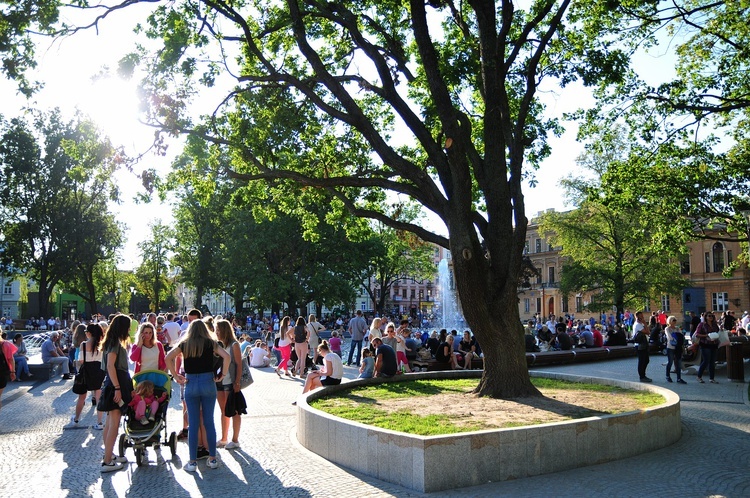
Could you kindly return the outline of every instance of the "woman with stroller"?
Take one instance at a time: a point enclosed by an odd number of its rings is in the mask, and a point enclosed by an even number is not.
[[[162,343],[156,340],[156,333],[153,325],[149,322],[145,322],[141,324],[136,336],[136,343],[132,348],[130,358],[135,364],[135,372],[136,374],[143,370],[157,370],[166,371],[165,352]]]
[[[198,435],[202,413],[209,454],[207,466],[215,470],[219,465],[216,455],[216,431],[214,423],[214,409],[217,397],[215,382],[221,382],[230,365],[230,355],[211,337],[206,323],[201,320],[192,320],[180,342],[169,353],[166,358],[167,369],[178,383],[185,385],[185,401],[187,408],[189,421],[188,428],[188,439],[190,458],[183,468],[189,472],[197,471]],[[220,356],[223,360],[223,366],[219,374],[215,377],[214,356]],[[185,376],[181,375],[175,367],[175,359],[182,354]]]
[[[95,407],[97,402],[100,397],[102,385],[105,377],[105,372],[101,369],[102,359],[102,352],[100,348],[101,343],[104,333],[101,327],[97,323],[92,323],[87,326],[83,326],[85,330],[86,341],[80,343],[76,359],[78,364],[78,370],[85,372],[86,380],[86,392],[78,395],[75,410],[75,414],[71,416],[71,420],[64,428],[71,428],[78,427],[81,415],[86,399],[88,393],[92,393],[92,403]],[[98,430],[103,430],[104,426],[102,422],[103,412],[97,410],[97,423],[93,425],[93,429]]]
[[[102,360],[101,365],[106,374],[104,382],[104,391],[106,399],[100,399],[98,409],[108,412],[104,428],[104,457],[101,467],[101,473],[112,472],[122,469],[127,461],[124,457],[114,455],[114,446],[117,439],[122,412],[130,401],[133,387],[131,378],[128,369],[128,361],[126,349],[130,338],[130,318],[124,314],[115,316],[106,333],[102,349]]]
[[[220,343],[224,346],[224,350],[230,355],[230,366],[221,384],[221,390],[219,390],[217,384],[217,399],[221,412],[221,439],[217,444],[223,446],[227,449],[235,449],[241,447],[238,440],[241,426],[241,416],[237,414],[231,417],[233,434],[231,441],[227,441],[228,436],[230,417],[224,416],[226,404],[231,391],[235,393],[240,392],[240,383],[242,375],[242,357],[240,346],[229,321],[221,319],[215,323],[216,334]]]

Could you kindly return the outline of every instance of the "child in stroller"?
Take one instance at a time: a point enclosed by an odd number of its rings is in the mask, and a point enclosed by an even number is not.
[[[149,380],[144,380],[138,383],[133,393],[133,399],[129,404],[135,411],[135,419],[139,421],[142,425],[147,425],[149,421],[153,422],[161,404],[167,399],[167,393],[163,391],[162,395],[157,398],[154,392],[154,383]]]

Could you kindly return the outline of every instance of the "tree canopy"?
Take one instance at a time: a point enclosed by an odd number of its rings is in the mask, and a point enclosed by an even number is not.
[[[109,201],[117,198],[117,190],[111,179],[112,172],[118,167],[117,150],[100,135],[94,124],[79,117],[66,122],[57,111],[48,113],[33,113],[31,119],[17,118],[0,122],[0,169],[0,196],[3,200],[0,215],[0,255],[5,265],[26,273],[39,284],[39,311],[46,314],[52,288],[58,283],[72,280],[76,272],[90,273],[90,269],[121,246],[121,232],[107,206]],[[94,299],[89,292],[86,299]]]
[[[652,10],[656,2],[649,0],[614,3],[608,1],[532,0],[519,7],[509,0],[474,0],[469,2],[409,0],[309,1],[187,1],[157,2],[150,16],[136,29],[161,45],[152,52],[142,45],[122,61],[121,70],[143,68],[148,76],[143,86],[149,103],[149,119],[169,133],[190,133],[227,146],[232,155],[228,175],[248,183],[248,188],[271,188],[275,205],[290,212],[321,196],[331,199],[328,216],[341,215],[345,210],[357,217],[368,217],[394,229],[408,232],[451,250],[454,275],[464,313],[485,354],[485,370],[477,392],[500,397],[539,395],[529,380],[516,301],[527,224],[522,183],[549,152],[547,133],[560,131],[556,121],[545,118],[537,93],[542,81],[562,85],[578,80],[588,85],[621,81],[629,58],[613,45],[624,7]],[[447,233],[391,216],[393,204],[411,201],[431,212],[446,226]],[[227,78],[232,88],[218,97],[216,112],[199,120],[190,114],[192,101],[207,87],[221,90]],[[138,0],[107,9],[92,9],[94,17],[115,16]],[[67,34],[76,27],[62,27]]]

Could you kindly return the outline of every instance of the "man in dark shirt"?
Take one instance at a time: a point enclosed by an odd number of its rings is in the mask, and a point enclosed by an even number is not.
[[[375,353],[375,358],[374,377],[391,377],[396,374],[397,368],[396,353],[390,346],[383,344],[382,338],[374,338],[372,341],[373,346],[376,348]]]

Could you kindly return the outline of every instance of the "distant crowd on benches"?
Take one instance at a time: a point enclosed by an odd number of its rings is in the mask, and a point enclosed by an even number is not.
[[[591,348],[607,346],[623,346],[634,343],[633,326],[636,315],[627,310],[616,320],[613,314],[602,314],[598,320],[593,317],[586,319],[577,319],[571,314],[557,317],[553,314],[549,315],[546,321],[537,316],[525,323],[525,336],[526,352],[569,350],[576,348]],[[658,345],[660,350],[666,348],[667,340],[665,332],[668,317],[666,312],[659,310],[651,313],[648,324],[650,345]],[[728,310],[721,314],[719,325],[723,330],[729,331],[730,335],[745,335],[750,321],[750,314],[746,310],[740,319],[736,319],[734,311]],[[700,323],[705,320],[704,313],[699,316],[692,312],[687,312],[683,326],[683,331],[692,335]]]

